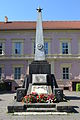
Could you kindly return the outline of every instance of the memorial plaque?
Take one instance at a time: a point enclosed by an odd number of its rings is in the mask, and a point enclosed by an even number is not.
[[[31,92],[35,92],[39,94],[42,94],[40,93],[44,94],[48,94],[48,86],[44,85],[33,85],[32,88]]]
[[[46,82],[46,78],[47,74],[33,74],[32,77],[32,84],[38,84],[45,83],[46,85],[47,80]]]

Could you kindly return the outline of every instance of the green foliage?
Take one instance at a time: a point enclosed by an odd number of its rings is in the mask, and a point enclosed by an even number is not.
[[[76,86],[76,91],[80,91],[80,83],[77,83]]]

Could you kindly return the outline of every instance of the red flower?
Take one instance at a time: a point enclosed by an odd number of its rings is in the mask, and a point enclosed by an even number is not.
[[[27,95],[24,97],[22,102],[29,103],[36,103],[36,102],[40,103],[53,102],[55,101],[55,97],[52,93],[51,95],[45,94],[39,94],[39,96],[36,92],[32,92],[32,94]]]
[[[27,96],[23,97],[26,98],[27,98]]]
[[[32,95],[39,95],[35,92],[32,92]]]
[[[39,99],[39,96],[37,96],[37,99]]]

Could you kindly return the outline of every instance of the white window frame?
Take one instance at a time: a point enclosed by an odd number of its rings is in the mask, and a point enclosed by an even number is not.
[[[14,54],[19,55],[21,55],[21,48],[22,50],[21,46],[22,46],[21,42],[15,42],[14,45]]]
[[[5,55],[5,40],[3,39],[4,40],[0,39],[0,44],[2,44],[2,54],[0,54],[1,55]]]
[[[15,67],[14,69],[14,79],[16,80],[21,79],[21,67]],[[18,69],[20,69],[20,73],[15,73],[16,72],[15,69],[17,69],[17,72],[19,72]],[[16,75],[16,76],[15,77],[15,75]],[[19,76],[18,77],[18,75],[19,75]]]
[[[70,78],[70,74],[71,66],[73,66],[69,63],[64,63],[60,65],[61,69],[61,78],[64,80],[69,80]],[[69,75],[69,79],[63,79],[63,68],[68,68],[69,69],[68,73]],[[67,73],[66,72],[66,74],[67,74]]]
[[[70,70],[69,69],[71,68],[67,67],[63,67],[64,71],[63,69],[63,80],[66,80],[64,79],[69,80],[70,78],[70,71],[69,73]]]
[[[62,54],[69,54],[69,47],[68,42],[63,42],[62,45]]]
[[[13,65],[12,65],[14,78],[15,80],[19,80],[17,79],[15,79],[15,68],[21,68],[21,76],[22,74],[22,70],[24,66],[23,64],[17,64],[19,65],[15,64]],[[21,79],[20,77],[19,81]]]
[[[65,55],[71,55],[71,39],[60,39],[60,54]],[[64,53],[66,54],[63,54],[63,50],[62,45],[63,43],[67,43],[68,45],[68,54]]]
[[[16,56],[20,55],[18,56],[23,55],[24,46],[24,42],[25,41],[21,40],[12,39],[12,55],[16,55]],[[17,43],[21,43],[21,50],[20,54],[16,54],[15,51],[15,44]]]

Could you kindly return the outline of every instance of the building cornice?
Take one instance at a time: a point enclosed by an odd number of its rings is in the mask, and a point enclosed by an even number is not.
[[[66,60],[80,60],[80,54],[76,54],[75,56],[75,54],[71,55],[72,54],[68,55],[54,54],[48,54],[50,55],[46,55],[46,59],[51,60],[63,60],[61,59]],[[0,60],[33,60],[34,59],[34,55],[33,54],[29,55],[28,54],[26,55],[0,55]]]

